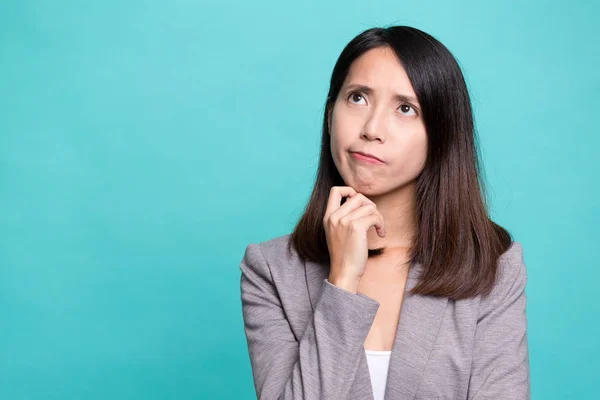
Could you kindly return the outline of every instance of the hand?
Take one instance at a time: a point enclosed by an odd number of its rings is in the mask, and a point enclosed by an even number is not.
[[[349,186],[335,186],[331,188],[323,221],[331,263],[328,281],[349,291],[356,293],[360,279],[364,273],[368,256],[367,232],[373,225],[380,237],[385,237],[384,218],[377,209],[375,203]],[[345,203],[340,205],[343,197],[350,197]]]

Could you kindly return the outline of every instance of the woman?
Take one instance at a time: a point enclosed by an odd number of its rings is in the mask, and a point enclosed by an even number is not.
[[[256,393],[259,399],[530,399],[530,387],[525,288],[527,279],[522,247],[508,232],[490,219],[479,165],[471,104],[464,79],[458,64],[447,48],[429,34],[409,26],[368,29],[348,43],[334,66],[325,108],[320,159],[315,185],[306,210],[291,234],[247,246],[241,265],[241,296],[245,329]]]

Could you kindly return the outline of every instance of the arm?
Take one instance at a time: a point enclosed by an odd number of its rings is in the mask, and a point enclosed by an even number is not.
[[[241,273],[241,296],[245,331],[257,398],[262,400],[273,399],[312,399],[346,399],[356,372],[365,341],[379,306],[378,302],[360,293],[351,293],[324,280],[324,289],[302,335],[297,339],[291,329],[271,276],[269,267],[260,249],[260,245],[249,244],[240,265]]]
[[[468,400],[495,399],[526,400],[530,399],[530,378],[527,333],[526,302],[525,288],[527,281],[526,267],[524,262],[522,246],[517,242],[501,257],[499,279],[494,289],[488,297],[481,300],[474,345],[473,362],[468,392]]]

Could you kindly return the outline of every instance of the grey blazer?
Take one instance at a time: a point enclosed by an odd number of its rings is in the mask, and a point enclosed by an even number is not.
[[[348,399],[357,400],[374,399],[364,346],[365,341],[379,306],[377,301],[361,293],[352,293],[328,282],[329,266],[301,260],[295,251],[287,255],[288,234],[261,243],[248,245],[240,265],[241,299],[245,331],[256,394],[258,399]],[[454,301],[441,297],[406,294],[417,282],[421,265],[415,262],[410,267],[397,333],[391,354],[385,393],[385,400],[432,399],[530,399],[530,380],[525,288],[527,279],[522,247],[519,242],[513,242],[510,248],[499,258],[500,278],[490,296]]]

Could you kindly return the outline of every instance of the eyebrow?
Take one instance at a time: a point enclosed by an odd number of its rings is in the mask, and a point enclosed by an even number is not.
[[[373,89],[365,85],[359,84],[349,84],[346,89],[347,90],[358,90],[363,92],[369,95],[373,93]],[[411,102],[418,105],[418,101],[416,97],[399,93],[394,96],[396,100],[402,101]]]

